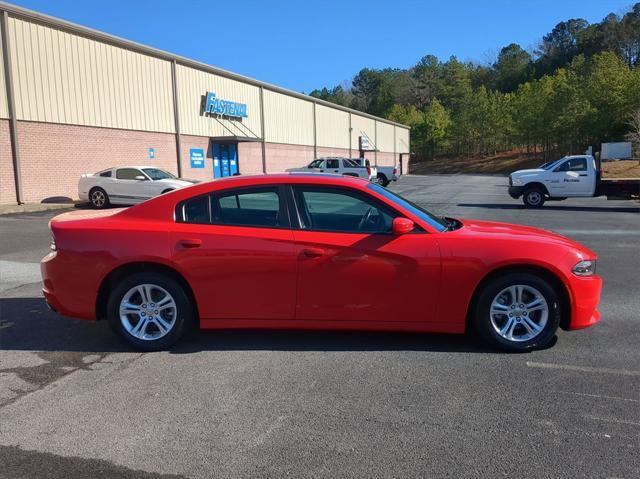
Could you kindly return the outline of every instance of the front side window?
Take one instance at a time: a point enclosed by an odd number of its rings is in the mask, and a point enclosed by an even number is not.
[[[152,180],[156,180],[171,179],[176,177],[173,174],[156,168],[144,168],[143,170]]]
[[[277,188],[269,188],[254,190],[240,190],[218,193],[213,196],[212,207],[212,223],[219,224],[245,226],[274,227],[287,226],[281,215],[281,207],[280,196]]]
[[[144,176],[140,170],[133,168],[119,168],[116,173],[116,178],[126,180],[135,180],[137,176]]]
[[[447,229],[447,224],[445,220],[431,213],[420,206],[381,186],[372,183],[367,186],[370,189],[375,191],[394,203],[409,211],[427,223],[437,231],[442,232]]]
[[[391,231],[393,215],[389,210],[372,199],[366,198],[358,193],[338,188],[296,187],[295,192],[296,202],[303,229],[322,231],[327,231],[351,233],[387,233]]]
[[[587,171],[587,163],[585,158],[571,158],[559,166],[555,171],[561,172],[574,171]]]

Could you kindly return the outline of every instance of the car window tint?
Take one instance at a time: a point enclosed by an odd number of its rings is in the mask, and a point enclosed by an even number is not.
[[[185,201],[182,205],[182,221],[189,223],[198,223],[205,224],[210,222],[210,196],[201,196]]]
[[[339,168],[339,160],[337,159],[329,159],[331,160],[327,160],[327,168],[330,169],[335,169]]]
[[[296,193],[297,202],[302,211],[302,221],[305,229],[354,233],[385,233],[391,231],[393,217],[373,200],[367,201],[359,195],[334,189],[311,189],[297,188]]]
[[[280,199],[277,189],[271,189],[256,191],[246,191],[221,193],[214,196],[213,223],[218,224],[250,226],[271,227],[277,227],[282,226],[280,215]]]
[[[569,171],[586,171],[587,167],[586,159],[584,158],[576,158],[568,161],[568,167]]]
[[[108,171],[104,171],[99,174],[100,177],[111,177],[112,175],[112,171],[110,170],[106,170]]]
[[[141,172],[137,169],[131,168],[121,168],[117,170],[116,174],[116,178],[119,179],[129,180],[133,180],[138,176],[143,176]]]

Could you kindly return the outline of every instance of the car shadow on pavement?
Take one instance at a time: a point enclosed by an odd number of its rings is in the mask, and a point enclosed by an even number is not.
[[[329,331],[249,330],[223,330],[219,331],[195,331],[188,334],[169,351],[173,354],[186,354],[204,351],[246,350],[313,351],[414,351],[487,353],[496,351],[484,347],[469,335],[412,333]],[[42,298],[0,298],[0,350],[43,351],[97,353],[133,352],[112,332],[106,321],[87,321],[67,318],[49,310]]]
[[[536,211],[545,210],[545,209],[563,211],[570,211],[599,212],[610,212],[633,213],[640,212],[640,206],[618,207],[571,206],[553,205],[546,203],[542,208],[536,209]],[[529,209],[521,204],[482,203],[460,203],[456,206],[463,207],[481,208],[494,209],[519,210]]]

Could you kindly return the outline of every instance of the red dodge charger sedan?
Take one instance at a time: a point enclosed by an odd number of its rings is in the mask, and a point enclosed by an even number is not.
[[[558,234],[534,228],[499,223],[438,217],[387,189],[356,178],[301,174],[285,174],[229,178],[177,190],[127,209],[62,214],[51,221],[52,251],[42,260],[43,292],[50,307],[64,315],[90,320],[106,319],[129,344],[143,350],[162,350],[177,341],[191,322],[205,329],[262,328],[380,330],[461,333],[470,328],[491,345],[510,351],[524,351],[548,345],[559,326],[568,330],[583,328],[599,322],[600,277],[595,274],[596,253]]]

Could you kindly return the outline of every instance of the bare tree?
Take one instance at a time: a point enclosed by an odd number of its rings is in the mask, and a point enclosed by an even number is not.
[[[633,152],[633,156],[640,159],[640,154],[638,154],[638,149],[640,146],[640,109],[633,111],[627,123],[630,129],[630,131],[625,135],[627,140],[632,143]]]

